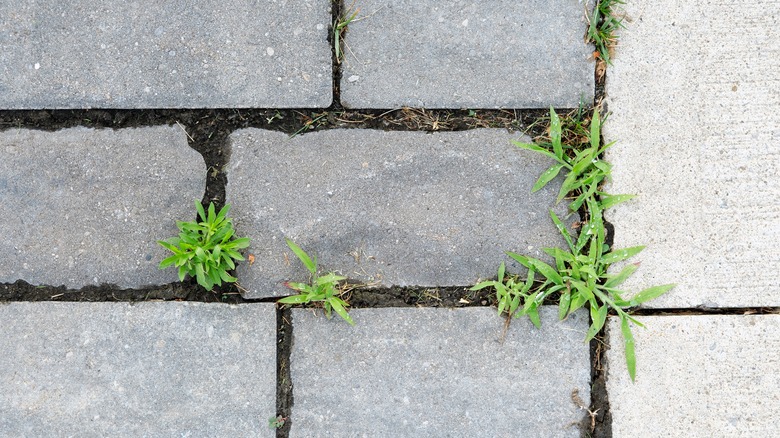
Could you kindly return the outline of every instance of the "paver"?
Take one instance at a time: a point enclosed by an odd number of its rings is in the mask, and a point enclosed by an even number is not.
[[[0,282],[13,282],[20,279],[32,284],[64,285],[70,288],[79,288],[86,285],[109,283],[124,287],[135,287],[179,281],[175,269],[160,271],[156,266],[167,254],[155,241],[178,235],[175,220],[188,220],[195,216],[194,201],[202,199],[205,187],[206,167],[202,156],[188,146],[186,135],[180,127],[166,126],[119,130],[76,128],[52,132],[18,129],[0,131],[0,205],[0,232],[4,236],[0,243]]]
[[[541,192],[530,193],[535,180],[551,163],[544,157],[520,149],[509,142],[522,136],[502,130],[476,130],[452,133],[392,132],[346,129],[322,131],[289,139],[287,134],[248,128],[234,133],[230,138],[232,150],[227,172],[227,202],[231,204],[238,234],[252,237],[248,252],[254,254],[255,264],[241,264],[237,273],[240,282],[248,291],[247,296],[256,297],[289,293],[283,281],[304,281],[309,274],[287,247],[283,238],[288,237],[319,259],[323,269],[336,271],[366,284],[388,286],[454,286],[474,284],[480,278],[494,277],[500,261],[510,260],[503,251],[521,251],[535,257],[543,257],[542,247],[565,245],[549,216],[561,179],[555,181]],[[565,204],[557,208],[562,216],[565,212]]]
[[[581,436],[578,423],[588,416],[572,400],[574,390],[587,404],[590,382],[589,347],[583,340],[588,326],[587,313],[579,311],[563,322],[557,322],[557,308],[543,307],[540,313],[543,321],[542,329],[536,329],[526,320],[513,320],[502,343],[503,320],[490,308],[443,309],[417,308],[355,309],[350,312],[356,323],[353,328],[337,318],[330,321],[310,310],[293,310],[293,344],[291,358],[291,377],[294,389],[294,402],[291,415],[291,437],[342,436],[494,436],[499,437],[530,436]]]
[[[637,383],[632,383],[625,368],[619,321],[614,318],[609,321],[610,348],[607,353],[607,387],[613,422],[613,436],[672,436],[701,437],[724,436],[776,436],[780,406],[780,378],[778,374],[780,343],[780,315],[719,315],[715,316],[674,316],[642,317],[648,329],[635,329],[637,368]]]
[[[626,12],[634,21],[622,34],[613,65],[609,70],[606,93],[611,115],[603,130],[608,141],[617,140],[617,145],[609,150],[607,158],[614,166],[611,193],[638,193],[639,198],[611,209],[607,217],[615,226],[615,246],[649,245],[646,250],[631,261],[641,261],[642,266],[625,285],[634,291],[654,284],[677,283],[677,287],[666,295],[648,303],[649,307],[736,306],[780,306],[780,281],[771,273],[780,270],[780,258],[776,243],[780,238],[780,127],[780,87],[780,12],[776,1],[750,1],[735,9],[732,5],[706,1],[682,2],[665,0],[649,6],[627,1]],[[732,23],[750,23],[750,33],[735,33]]]
[[[71,303],[37,302],[0,304],[0,332],[4,333],[0,358],[0,410],[0,436],[273,436],[267,425],[267,418],[275,413],[276,359],[275,311],[272,304],[234,305],[162,302],[130,303]]]
[[[59,108],[85,108],[326,107],[332,102],[332,58],[328,35],[331,1],[319,0],[256,2],[204,0],[195,3],[179,0],[151,5],[143,2],[119,2],[108,4],[98,0],[79,0],[75,2],[21,0],[0,3],[0,44],[4,49],[0,55],[0,108],[15,109]]]
[[[594,94],[594,73],[593,46],[585,43],[583,37],[587,27],[586,15],[593,3],[576,0],[506,0],[476,3],[464,0],[429,2],[410,0],[387,2],[380,0],[362,0],[354,5],[359,8],[358,19],[349,24],[345,37],[345,58],[342,64],[341,103],[348,108],[394,108],[402,106],[433,108],[517,108],[576,107],[582,102],[591,102]]]

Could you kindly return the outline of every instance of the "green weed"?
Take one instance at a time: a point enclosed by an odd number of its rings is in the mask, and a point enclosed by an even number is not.
[[[234,238],[232,220],[226,216],[231,206],[225,205],[217,214],[213,203],[210,203],[207,215],[200,201],[195,200],[195,206],[201,221],[187,222],[177,221],[177,226],[180,231],[179,236],[158,242],[161,246],[171,251],[173,255],[163,260],[159,265],[159,269],[164,269],[172,265],[178,268],[179,280],[183,281],[186,275],[196,278],[197,282],[209,292],[216,285],[222,286],[222,282],[235,282],[236,278],[226,272],[235,268],[234,260],[240,261],[245,260],[237,250],[247,247],[251,241],[247,238]]]
[[[353,1],[353,5],[348,8],[346,12],[342,15],[334,22],[332,27],[333,33],[333,40],[336,62],[340,63],[344,56],[342,48],[342,43],[344,34],[346,31],[349,24],[356,20],[359,9],[352,10],[354,3]]]
[[[268,419],[268,422],[269,428],[274,429],[279,429],[283,427],[286,421],[286,418],[280,415],[276,416],[273,416]]]
[[[616,17],[614,9],[616,5],[621,5],[625,4],[623,0],[597,0],[597,4],[589,20],[589,26],[587,34],[589,41],[595,45],[597,51],[596,56],[611,65],[611,60],[614,48],[618,38],[617,33],[619,29],[625,28],[622,17]]]
[[[298,304],[321,303],[325,311],[326,317],[331,318],[331,309],[351,325],[355,324],[346,309],[349,305],[346,301],[342,299],[343,289],[339,288],[339,283],[347,278],[331,272],[321,276],[318,273],[316,257],[312,259],[308,254],[290,239],[286,239],[287,245],[300,260],[310,273],[311,279],[309,283],[286,282],[286,286],[302,293],[280,299],[276,303],[293,305]]]
[[[636,374],[636,364],[633,335],[630,328],[630,322],[642,327],[641,323],[629,314],[630,309],[665,293],[674,288],[673,284],[650,287],[627,299],[628,293],[618,288],[638,268],[638,264],[627,264],[618,274],[609,274],[608,269],[612,264],[626,260],[643,250],[643,245],[613,251],[607,244],[603,213],[605,209],[633,198],[633,195],[611,195],[602,191],[603,184],[610,177],[611,166],[601,159],[603,152],[615,143],[601,145],[601,121],[598,111],[594,110],[586,141],[573,145],[567,145],[562,140],[562,121],[551,107],[550,116],[549,143],[537,144],[514,142],[519,147],[542,154],[557,162],[539,177],[531,191],[536,192],[564,171],[566,176],[558,195],[558,203],[567,196],[572,200],[568,206],[572,212],[584,207],[587,219],[581,228],[578,236],[574,236],[554,212],[550,211],[552,220],[566,242],[569,250],[548,247],[543,250],[555,260],[554,267],[541,260],[511,252],[506,254],[529,270],[526,282],[518,282],[517,277],[506,276],[504,263],[500,265],[497,280],[483,282],[475,286],[474,290],[489,287],[495,288],[500,314],[504,311],[516,317],[527,315],[536,326],[540,325],[537,309],[551,296],[558,297],[559,318],[563,319],[580,308],[588,306],[592,321],[584,339],[587,343],[601,331],[610,312],[619,317],[625,344],[626,362],[630,377],[634,381]],[[537,273],[542,278],[537,281]]]

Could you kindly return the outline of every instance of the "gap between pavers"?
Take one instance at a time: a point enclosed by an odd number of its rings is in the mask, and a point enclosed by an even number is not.
[[[671,437],[756,436],[776,436],[780,409],[780,378],[777,370],[780,365],[780,315],[718,315],[714,316],[643,316],[641,320],[647,329],[634,328],[637,364],[636,383],[632,383],[626,370],[619,319],[611,318],[608,324],[610,348],[607,352],[607,389],[609,396],[613,436]]]
[[[254,264],[243,263],[236,272],[247,297],[255,298],[289,293],[284,281],[305,281],[309,274],[284,243],[287,236],[320,261],[322,269],[335,270],[348,277],[372,286],[459,286],[475,284],[479,279],[494,277],[501,261],[510,261],[503,251],[511,250],[546,259],[541,248],[566,245],[548,215],[551,207],[564,217],[566,204],[554,205],[561,178],[555,180],[538,193],[530,193],[535,181],[552,163],[549,159],[513,146],[511,140],[531,141],[520,134],[494,129],[441,133],[399,132],[353,129],[335,129],[289,138],[286,134],[256,129],[244,129],[231,134],[231,156],[227,169],[226,201],[231,204],[238,234],[252,238],[248,252],[254,255]],[[512,262],[509,269],[520,273],[520,267]]]
[[[221,436],[242,437],[273,436],[266,420],[276,412],[276,313],[273,304],[232,305],[169,302],[121,303],[68,303],[39,302],[0,304],[0,331],[3,335],[0,360],[0,436]]]
[[[328,36],[331,19],[331,0],[285,2],[225,2],[214,0],[191,2],[115,2],[110,4],[97,0],[80,0],[72,2],[21,0],[0,2],[0,38],[3,48],[0,58],[0,108],[11,109],[74,108],[213,108],[328,107],[332,101],[332,56]]]
[[[356,20],[349,24],[342,46],[344,53],[340,88],[342,104],[348,108],[395,108],[403,106],[431,108],[540,108],[555,107],[576,108],[583,102],[592,102],[594,94],[594,73],[593,46],[584,42],[584,35],[588,25],[586,18],[593,6],[593,1],[569,0],[499,0],[478,3],[462,0],[442,2],[362,0],[352,5],[358,12]]]
[[[291,419],[290,437],[371,436],[376,437],[449,436],[453,437],[580,436],[579,423],[589,415],[573,402],[573,391],[587,404],[590,399],[590,346],[583,342],[588,326],[587,312],[579,311],[560,323],[557,319],[557,308],[544,306],[540,311],[543,327],[537,330],[526,318],[513,320],[502,342],[504,319],[497,316],[494,308],[439,309],[427,308],[395,308],[355,309],[350,312],[356,323],[354,327],[337,318],[329,321],[319,312],[303,309],[293,309],[293,342],[290,363],[294,397]]]
[[[641,268],[624,283],[627,290],[637,291],[656,284],[677,283],[677,288],[645,305],[658,308],[780,306],[780,280],[773,273],[780,270],[780,202],[780,69],[780,9],[777,2],[758,0],[735,6],[720,2],[662,0],[649,7],[639,2],[627,2],[624,9],[633,22],[623,31],[606,84],[607,103],[612,114],[604,128],[605,139],[618,143],[607,151],[607,160],[613,164],[613,181],[608,192],[637,194],[638,198],[609,210],[606,217],[615,225],[614,246],[647,245],[647,249],[629,262],[641,262]],[[750,33],[734,32],[733,23],[750,23]]]
[[[51,132],[21,129],[11,129],[0,132],[0,206],[0,232],[4,237],[0,242],[0,282],[26,281],[34,285],[42,284],[72,288],[110,283],[125,289],[179,281],[175,269],[160,271],[157,266],[167,253],[155,241],[178,235],[175,220],[192,220],[195,216],[194,201],[203,198],[206,179],[206,165],[201,155],[188,146],[186,135],[180,127],[163,126],[120,130],[75,128]]]

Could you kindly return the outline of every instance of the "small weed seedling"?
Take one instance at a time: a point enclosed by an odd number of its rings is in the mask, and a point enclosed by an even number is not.
[[[164,269],[172,265],[178,268],[179,280],[183,281],[186,275],[196,278],[197,282],[209,292],[216,285],[222,286],[222,282],[235,282],[236,278],[226,272],[235,268],[234,260],[240,261],[245,260],[237,250],[247,247],[250,242],[248,238],[241,238],[233,239],[234,233],[232,219],[226,217],[230,207],[226,204],[217,214],[213,203],[210,203],[207,215],[200,201],[195,200],[195,206],[201,221],[188,222],[178,221],[177,226],[180,231],[180,236],[157,243],[174,253],[160,263],[159,268]]]
[[[613,8],[617,5],[625,4],[623,0],[598,0],[593,12],[589,20],[589,26],[587,34],[589,41],[594,43],[597,51],[596,56],[611,65],[611,59],[613,54],[613,50],[618,38],[616,33],[619,29],[624,28],[623,19],[615,16]]]
[[[331,318],[331,309],[350,324],[354,326],[354,322],[346,310],[348,303],[341,298],[344,292],[339,287],[339,283],[347,278],[339,276],[332,272],[321,276],[318,273],[316,257],[312,259],[308,254],[290,239],[286,239],[287,245],[300,260],[310,273],[311,279],[309,283],[286,282],[286,286],[302,293],[280,299],[277,303],[290,305],[297,304],[322,303],[327,318]]]
[[[348,8],[346,12],[337,19],[333,24],[333,39],[336,62],[340,63],[344,56],[342,48],[342,42],[344,34],[346,31],[349,24],[356,20],[359,9],[352,10],[353,5]]]
[[[278,429],[282,428],[285,424],[286,420],[286,418],[280,415],[276,416],[273,416],[268,419],[268,422],[269,428],[274,429]]]

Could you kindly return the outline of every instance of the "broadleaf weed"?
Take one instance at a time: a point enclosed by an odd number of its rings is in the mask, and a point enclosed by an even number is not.
[[[157,243],[174,253],[159,263],[160,270],[172,266],[177,267],[180,282],[188,275],[195,278],[199,284],[210,292],[215,285],[221,286],[223,282],[235,282],[236,278],[226,272],[235,269],[234,261],[243,261],[243,256],[236,250],[248,247],[250,242],[249,238],[234,238],[232,219],[227,217],[231,205],[225,205],[217,214],[213,202],[209,205],[207,213],[202,204],[196,200],[195,205],[200,221],[186,222],[178,220],[177,225],[180,231],[178,236]]]

